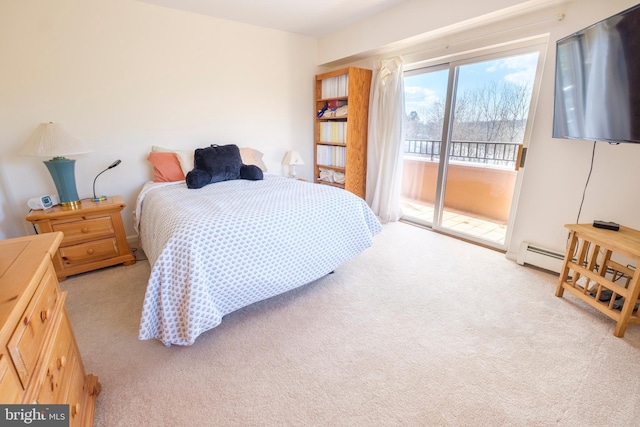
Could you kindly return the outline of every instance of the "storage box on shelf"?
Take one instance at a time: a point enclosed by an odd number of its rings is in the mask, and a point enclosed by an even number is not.
[[[366,189],[367,145],[369,100],[372,71],[366,69],[351,67],[317,75],[315,91],[316,97],[315,105],[316,111],[315,129],[314,166],[315,182],[337,186],[364,198]]]

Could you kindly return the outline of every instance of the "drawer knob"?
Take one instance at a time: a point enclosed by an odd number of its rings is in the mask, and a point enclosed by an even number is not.
[[[80,409],[81,407],[79,403],[77,403],[73,405],[72,404],[70,410],[72,418],[73,417],[75,417],[78,413],[79,415]]]
[[[92,255],[94,253],[94,249],[93,248],[89,248],[87,251],[88,256],[89,255]]]
[[[42,310],[40,316],[43,323],[48,319],[49,319],[51,314],[50,309],[46,309],[48,310]]]
[[[57,359],[57,366],[58,370],[65,367],[66,365],[66,357],[64,356],[62,356]]]
[[[88,233],[89,231],[88,227],[82,227],[81,230],[82,233]]]

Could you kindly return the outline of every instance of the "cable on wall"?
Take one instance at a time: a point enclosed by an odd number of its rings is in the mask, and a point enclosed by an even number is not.
[[[593,146],[589,171],[585,185],[583,191],[582,198],[578,212],[576,220],[576,224],[578,224],[582,209],[585,198],[586,191],[589,183],[593,168],[594,162],[596,143],[596,141],[594,141]]]

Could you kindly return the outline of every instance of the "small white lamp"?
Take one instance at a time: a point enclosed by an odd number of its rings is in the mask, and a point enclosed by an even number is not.
[[[76,160],[64,158],[65,155],[85,154],[91,151],[80,139],[66,131],[61,124],[49,122],[40,124],[18,151],[18,155],[54,157],[44,163],[51,175],[56,187],[60,203],[64,207],[75,208],[79,206],[79,198],[77,193],[74,169]]]
[[[282,164],[289,166],[290,172],[290,177],[296,179],[296,171],[295,169],[296,165],[304,165],[304,162],[299,152],[295,150],[287,151],[283,160]]]

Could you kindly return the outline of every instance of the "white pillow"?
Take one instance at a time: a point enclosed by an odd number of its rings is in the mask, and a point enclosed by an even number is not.
[[[194,158],[195,150],[175,150],[157,146],[152,146],[152,151],[159,152],[172,152],[176,154],[182,170],[185,176],[189,172],[194,169]],[[252,148],[247,147],[239,148],[242,161],[244,165],[257,165],[263,172],[267,172],[267,168],[262,159],[263,153]]]
[[[243,147],[245,148],[240,148],[240,153],[243,164],[248,165],[254,165],[259,167],[263,172],[267,172],[267,168],[265,164],[262,159],[263,153],[257,150],[247,147]]]
[[[195,150],[177,150],[169,149],[157,146],[152,146],[152,151],[159,152],[172,152],[176,154],[182,170],[186,177],[187,173],[194,169],[194,154]]]

